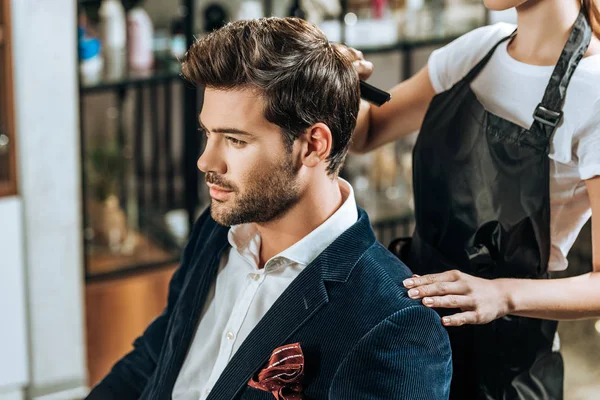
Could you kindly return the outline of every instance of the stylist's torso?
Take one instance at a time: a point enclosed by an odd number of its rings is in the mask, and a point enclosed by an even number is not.
[[[574,168],[571,162],[570,145],[564,146],[565,136],[576,140],[586,134],[575,135],[575,131],[586,128],[563,123],[562,115],[567,92],[576,94],[569,97],[569,110],[573,115],[584,107],[594,107],[585,103],[585,68],[577,68],[589,44],[592,32],[584,16],[580,14],[556,67],[535,67],[521,64],[507,55],[506,46],[513,37],[510,26],[498,25],[476,31],[433,55],[428,66],[432,84],[437,92],[426,114],[414,151],[414,186],[416,229],[405,260],[417,275],[432,274],[455,269],[483,278],[546,278],[552,254],[552,267],[559,270],[565,267],[564,249],[570,247],[574,238],[555,234],[552,240],[551,216],[555,212],[554,226],[560,231],[560,224],[579,224],[568,231],[576,235],[589,216],[587,197],[571,197],[581,179],[581,165]],[[562,399],[563,366],[560,354],[552,350],[557,322],[522,317],[506,316],[484,325],[469,325],[448,328],[452,344],[454,373],[451,395],[453,399]],[[578,75],[573,84],[580,86],[572,93],[570,84],[577,70]],[[485,54],[483,59],[459,54]],[[565,211],[564,203],[569,203],[567,215],[559,215]],[[473,52],[473,46],[479,46],[480,52]],[[570,121],[586,122],[573,117]]]
[[[564,117],[549,143],[551,238],[549,271],[561,271],[567,268],[566,256],[582,227],[589,219],[591,214],[589,198],[583,181],[592,178],[597,172],[600,153],[600,55],[582,58],[567,87],[563,109]],[[472,91],[487,110],[522,127],[529,127],[534,123],[533,113],[543,96],[554,70],[554,66],[536,66],[517,61],[507,51],[508,40],[500,44],[485,67],[471,83]],[[434,52],[428,62],[430,79],[436,93],[442,93],[461,80],[496,43],[513,32],[515,28],[513,24],[500,23],[474,30],[447,46]]]
[[[549,270],[566,269],[566,254],[591,213],[589,199],[583,181],[597,174],[600,156],[600,88],[590,84],[600,73],[596,55],[582,60],[590,42],[591,30],[582,12],[578,18],[556,67],[534,66],[515,61],[507,52],[507,45],[513,37],[514,26],[500,24],[476,30],[433,54],[428,65],[429,77],[436,93],[425,115],[414,152],[413,176],[416,228],[411,244],[405,247],[401,257],[416,274],[423,275],[457,269],[474,276],[490,279],[505,278],[547,279]],[[506,316],[488,324],[450,327],[454,370],[451,399],[562,399],[563,359],[553,346],[557,324],[553,321],[511,316]]]

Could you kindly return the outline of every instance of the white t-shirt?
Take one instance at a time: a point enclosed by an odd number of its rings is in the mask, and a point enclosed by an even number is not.
[[[550,151],[551,250],[548,270],[557,271],[567,269],[566,257],[581,229],[591,215],[591,206],[584,181],[600,174],[600,54],[582,59],[571,80],[566,93],[563,121],[553,136]],[[508,54],[506,41],[499,46],[485,67],[471,84],[472,90],[487,110],[528,129],[533,124],[533,113],[542,98],[554,67],[550,66],[534,66],[517,61]],[[446,46],[433,52],[427,64],[432,84],[437,94],[448,90],[471,70],[497,42],[514,31],[515,25],[500,23],[476,29]]]

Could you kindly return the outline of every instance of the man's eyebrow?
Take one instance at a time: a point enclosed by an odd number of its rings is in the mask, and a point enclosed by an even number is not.
[[[242,130],[236,128],[226,127],[217,128],[210,130],[206,128],[200,119],[198,121],[200,126],[202,130],[209,132],[218,133],[244,135],[251,136],[255,136],[252,133]]]

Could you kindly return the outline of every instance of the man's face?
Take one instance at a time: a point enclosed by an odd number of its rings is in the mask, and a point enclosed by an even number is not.
[[[209,187],[212,200],[211,215],[217,223],[227,226],[253,222],[260,223],[268,222],[283,216],[290,207],[297,203],[300,197],[300,191],[297,180],[298,169],[295,165],[293,154],[285,149],[283,138],[280,127],[264,119],[264,100],[251,90],[232,90],[228,91],[206,88],[200,122],[207,134],[207,146],[198,161],[198,168],[206,174],[205,179]]]

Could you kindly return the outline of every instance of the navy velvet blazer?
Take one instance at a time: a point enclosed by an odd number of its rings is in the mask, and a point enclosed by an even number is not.
[[[359,208],[359,220],[314,260],[289,286],[241,345],[214,386],[207,400],[257,399],[274,400],[273,394],[249,387],[246,382],[264,367],[274,349],[283,345],[300,342],[305,357],[304,399],[378,399],[439,400],[448,398],[452,369],[449,339],[435,312],[408,298],[401,281],[412,275],[408,268],[376,240],[366,213]],[[168,305],[163,312],[134,343],[134,349],[117,363],[112,370],[90,393],[89,400],[169,399],[190,345],[211,283],[215,280],[221,254],[229,245],[227,238],[228,228],[218,225],[207,210],[196,223],[190,241],[184,251],[180,267],[174,274],[169,287]]]

